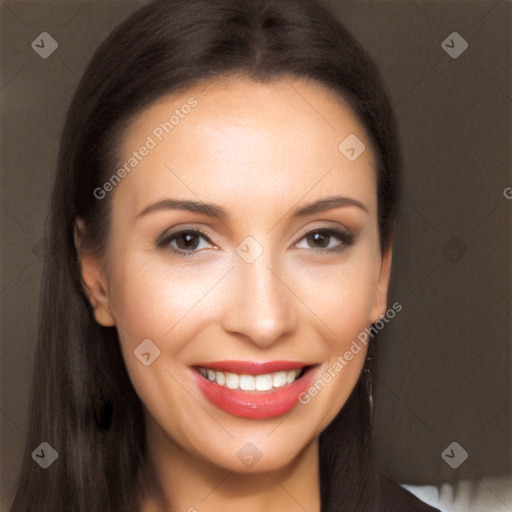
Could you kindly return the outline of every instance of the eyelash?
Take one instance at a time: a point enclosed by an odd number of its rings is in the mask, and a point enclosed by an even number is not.
[[[346,231],[330,228],[320,228],[307,232],[299,241],[299,242],[311,235],[319,233],[331,237],[338,238],[342,243],[334,248],[326,249],[312,249],[316,252],[323,253],[331,253],[341,251],[347,247],[353,245],[354,241],[354,236],[350,233]],[[168,246],[172,253],[185,257],[189,257],[194,255],[199,251],[195,250],[187,251],[173,248],[170,244],[173,241],[183,235],[188,234],[198,235],[204,238],[209,243],[214,245],[210,238],[206,234],[199,230],[193,229],[185,229],[173,233],[161,235],[157,240],[155,244],[159,247]]]

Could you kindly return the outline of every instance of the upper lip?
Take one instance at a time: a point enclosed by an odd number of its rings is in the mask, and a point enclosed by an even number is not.
[[[222,361],[214,361],[192,365],[197,368],[202,367],[220,371],[237,373],[258,374],[262,374],[280,371],[287,371],[311,366],[314,364],[302,362],[281,360],[269,361],[249,361],[226,360]]]

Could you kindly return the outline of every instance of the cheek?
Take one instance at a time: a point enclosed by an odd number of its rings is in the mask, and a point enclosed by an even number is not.
[[[380,266],[380,258],[369,252],[365,255],[361,252],[349,263],[320,271],[306,273],[302,281],[304,295],[307,299],[307,305],[314,314],[310,317],[317,326],[323,349],[324,359],[317,378],[300,399],[304,407],[320,408],[322,412],[322,420],[315,429],[318,435],[328,426],[344,405],[355,386],[363,368],[370,339],[366,331],[371,322],[371,308],[376,288]]]
[[[352,255],[343,262],[335,265],[328,265],[312,267],[305,272],[299,273],[300,277],[295,280],[298,291],[297,295],[302,299],[305,305],[323,326],[324,337],[333,345],[342,345],[348,340],[356,336],[371,323],[371,310],[378,280],[380,265],[380,259],[369,252],[360,251]]]
[[[121,260],[113,271],[109,297],[109,302],[118,322],[132,340],[150,338],[161,339],[170,337],[172,330],[190,315],[202,307],[205,298],[222,276],[223,270],[219,265],[209,265],[204,271],[193,265],[179,265],[167,263],[164,256],[160,256],[140,254]]]
[[[141,401],[152,415],[159,418],[161,424],[172,426],[174,435],[178,435],[176,423],[177,410],[182,420],[178,425],[193,421],[187,415],[190,396],[183,390],[176,370],[187,356],[184,350],[202,327],[196,322],[200,318],[204,323],[210,320],[201,300],[212,286],[213,276],[206,277],[194,272],[192,267],[179,269],[161,262],[157,256],[134,251],[131,256],[117,259],[115,267],[111,267],[111,278],[109,288],[109,302],[115,318],[123,357],[130,378]],[[147,366],[137,357],[146,352],[150,353],[149,362]]]

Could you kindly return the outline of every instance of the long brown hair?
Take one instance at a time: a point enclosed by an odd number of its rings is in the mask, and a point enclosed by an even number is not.
[[[398,146],[393,116],[376,68],[369,56],[338,21],[312,0],[158,0],[144,6],[117,27],[95,53],[77,89],[68,112],[62,137],[48,229],[48,242],[42,287],[39,334],[31,394],[28,438],[12,512],[70,512],[136,512],[134,493],[138,469],[145,452],[145,432],[141,403],[129,379],[121,353],[116,330],[98,325],[83,290],[73,235],[75,218],[80,217],[86,222],[89,248],[101,252],[109,235],[110,197],[98,201],[94,193],[112,174],[118,144],[131,119],[159,97],[224,74],[239,73],[261,82],[285,75],[311,78],[327,86],[347,100],[367,131],[379,162],[377,180],[381,250],[391,243],[397,210],[399,165]],[[320,437],[320,470],[322,511],[373,511],[375,490],[369,402],[362,373],[346,405]],[[103,396],[111,398],[114,413],[109,430],[99,429],[93,414],[94,403]],[[32,450],[45,440],[59,453],[57,461],[44,470],[31,459]]]

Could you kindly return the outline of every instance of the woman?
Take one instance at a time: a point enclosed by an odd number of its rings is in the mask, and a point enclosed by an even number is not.
[[[118,511],[207,510],[414,511],[433,510],[374,469],[371,441],[373,344],[365,332],[393,309],[386,304],[397,206],[399,158],[392,114],[373,63],[345,29],[310,0],[182,0],[160,0],[143,7],[118,27],[96,52],[76,92],[66,120],[54,188],[28,441],[13,511]],[[59,456],[44,470],[36,463],[33,451],[46,441]],[[35,456],[48,456],[45,444]]]

